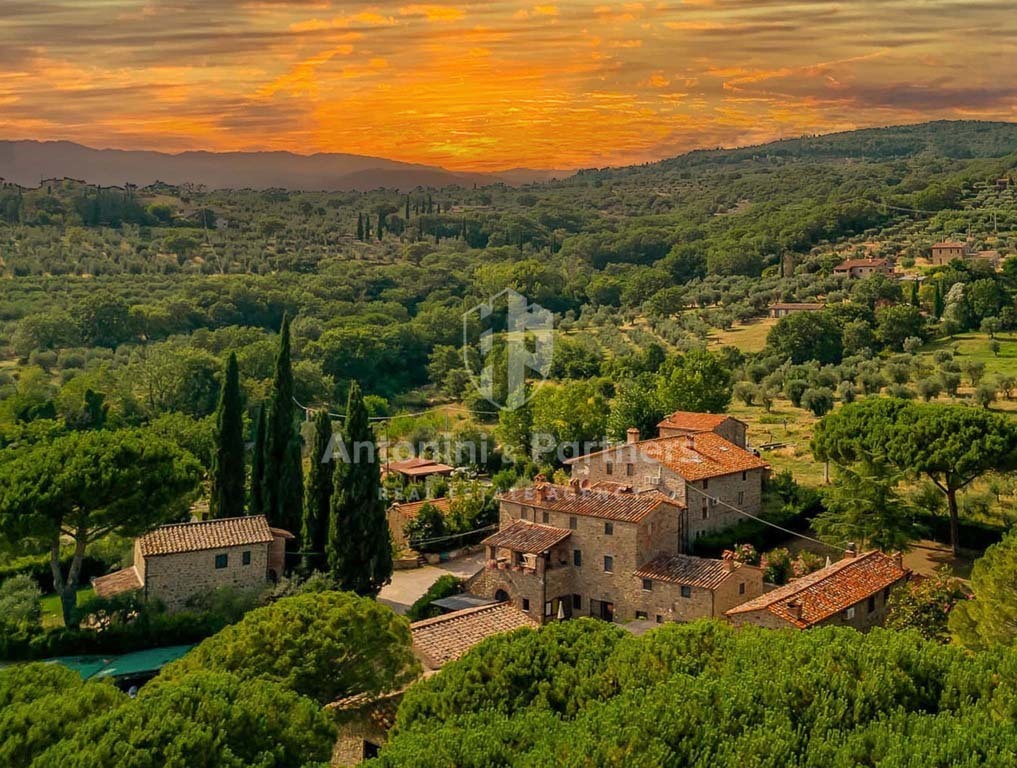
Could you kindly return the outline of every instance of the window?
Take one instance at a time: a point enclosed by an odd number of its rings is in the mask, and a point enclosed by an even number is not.
[[[573,563],[575,567],[581,567],[582,563],[582,557],[581,550],[575,549],[577,550],[573,550]]]
[[[737,504],[739,505],[743,505],[744,503],[744,491],[738,491],[737,494]]]
[[[604,571],[608,573],[613,572],[613,556],[605,555],[604,558]]]
[[[246,566],[251,565],[251,551],[247,550],[242,552],[242,564]]]
[[[635,616],[636,620],[647,620],[648,616],[647,612],[643,611],[636,611]]]
[[[746,586],[744,582],[739,583],[739,593],[740,595],[744,595],[746,590]]]
[[[692,592],[692,587],[684,585],[680,587],[680,593],[682,598],[691,598]]]
[[[215,557],[215,569],[225,569],[228,565],[228,556],[227,552],[222,554],[217,554]]]
[[[869,596],[867,603],[867,609],[869,613],[875,612],[876,607],[876,600],[875,596]]]
[[[544,607],[544,616],[549,617],[553,616],[553,601],[546,601]]]
[[[626,465],[626,475],[632,477],[634,474],[635,469],[633,464],[630,463]]]
[[[702,486],[703,490],[708,490],[709,486],[709,480],[704,478]]]
[[[530,602],[528,598],[523,598],[522,601],[522,607],[523,611],[527,611],[527,613],[530,609]]]
[[[655,620],[657,624],[662,624],[663,622],[663,616],[659,614],[655,615]]]
[[[607,475],[612,475],[613,473],[613,464],[609,462],[605,462],[605,471]]]
[[[569,518],[569,527],[572,531],[577,529],[577,519],[574,515]]]
[[[742,481],[746,481],[747,479],[747,473],[748,472],[744,471],[741,473],[741,477]]]
[[[850,620],[855,617],[855,607],[852,606],[846,609],[844,613],[845,619]]]
[[[705,502],[702,508],[702,519],[704,520],[708,519],[709,515],[708,507],[706,503]]]
[[[650,579],[642,579],[642,589],[646,591],[652,591],[653,587],[653,581]]]
[[[604,527],[604,531],[605,535],[613,535],[613,522],[605,522]]]
[[[581,610],[582,606],[582,599],[581,595],[577,594],[572,594],[572,605],[574,610]]]
[[[542,522],[545,523],[545,524],[549,522],[549,513],[547,510],[543,510],[542,513]]]

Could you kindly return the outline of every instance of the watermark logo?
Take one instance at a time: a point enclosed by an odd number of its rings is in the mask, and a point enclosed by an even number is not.
[[[534,390],[526,385],[528,379],[544,380],[549,376],[553,354],[553,312],[528,301],[525,296],[511,289],[506,289],[463,313],[463,351],[466,367],[474,384],[481,395],[499,409],[514,410],[524,405]]]

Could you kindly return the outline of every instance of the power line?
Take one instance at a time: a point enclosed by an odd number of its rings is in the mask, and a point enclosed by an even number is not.
[[[457,534],[453,534],[446,536],[430,538],[431,539],[410,539],[408,543],[415,548],[422,544],[429,544],[452,539],[465,537],[473,534],[487,531],[497,529],[498,524],[492,524],[477,529]]]
[[[694,490],[712,502],[726,507],[744,516],[793,536],[830,548],[845,552],[849,550],[814,538],[786,528],[740,509],[731,504],[711,495],[700,489],[686,482],[685,488]]]
[[[386,416],[381,416],[369,417],[369,421],[388,421],[397,418],[422,416],[432,412],[452,410],[452,411],[491,415],[498,415],[500,411],[481,411],[462,406],[448,405],[442,405],[416,412],[402,413]],[[294,404],[306,413],[317,413],[320,409],[312,408],[301,403],[294,397],[292,399]],[[329,416],[338,419],[345,419],[346,415],[330,411],[326,411]]]

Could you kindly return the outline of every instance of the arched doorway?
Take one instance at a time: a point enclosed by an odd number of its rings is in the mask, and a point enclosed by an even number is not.
[[[507,592],[503,589],[499,589],[495,592],[494,599],[498,602],[509,602],[509,596]]]

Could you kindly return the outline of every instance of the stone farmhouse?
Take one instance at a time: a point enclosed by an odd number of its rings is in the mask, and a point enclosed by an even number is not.
[[[900,554],[888,555],[878,551],[856,554],[849,550],[843,559],[817,571],[727,610],[725,614],[735,625],[750,624],[763,627],[804,629],[822,625],[850,626],[863,631],[882,624],[886,615],[888,601],[893,590],[908,578],[910,572],[903,567]]]
[[[183,609],[192,597],[223,587],[245,590],[258,590],[283,574],[286,541],[294,537],[288,532],[270,527],[265,517],[258,515],[161,526],[135,540],[133,566],[93,580],[93,588],[99,597],[109,597],[128,592],[140,592],[146,600],[158,599],[171,611]]]
[[[889,276],[893,274],[894,270],[893,262],[884,258],[875,258],[873,259],[849,259],[842,262],[835,267],[833,271],[835,275],[843,275],[851,279],[867,277],[877,273]]]
[[[446,497],[407,502],[398,502],[391,505],[387,511],[387,520],[391,538],[394,545],[399,552],[408,552],[411,548],[405,532],[406,525],[415,519],[426,504],[432,506],[439,510],[443,515],[447,515],[450,509],[451,498]]]
[[[740,513],[758,514],[761,509],[763,483],[771,468],[764,460],[714,431],[699,431],[639,441],[635,430],[629,430],[629,443],[569,460],[573,477],[582,487],[607,482],[630,488],[637,493],[655,490],[679,502],[683,510],[680,528],[685,546],[699,536],[729,527],[745,517]],[[728,433],[743,429],[741,423],[725,417],[715,428]],[[662,421],[661,432],[673,429],[679,433],[682,428],[666,426]]]
[[[931,248],[930,260],[932,264],[937,266],[946,265],[955,260],[965,260],[971,255],[971,247],[965,242],[949,241],[934,244]]]
[[[733,561],[710,560],[685,555],[682,528],[684,504],[654,489],[640,493],[581,487],[576,479],[568,487],[539,482],[534,487],[510,491],[500,497],[500,530],[483,542],[488,554],[486,567],[468,583],[469,592],[506,603],[543,622],[572,617],[592,616],[608,620],[650,620],[658,622],[722,616],[726,609],[762,593],[762,570]]]

